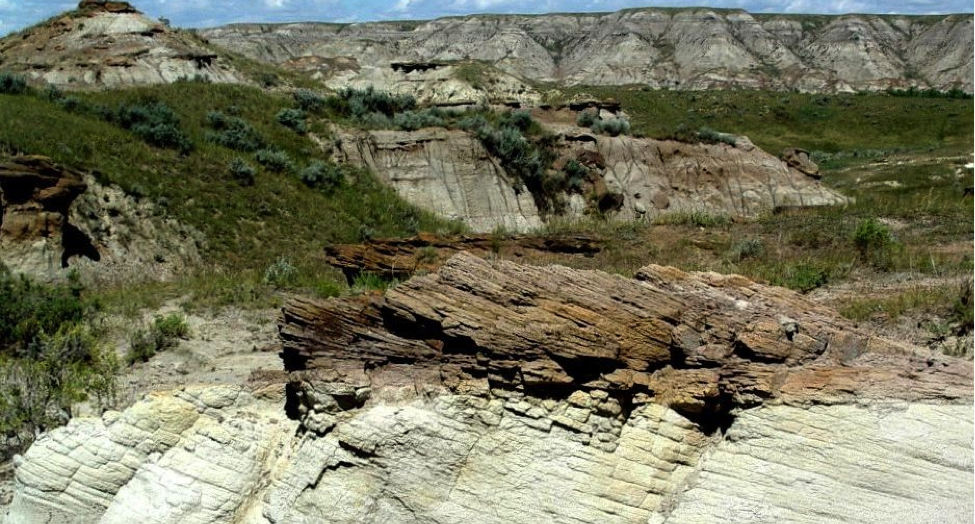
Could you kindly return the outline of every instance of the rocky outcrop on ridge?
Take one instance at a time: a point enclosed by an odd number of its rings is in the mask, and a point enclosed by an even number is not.
[[[16,495],[5,522],[115,523],[136,515],[153,523],[216,522],[256,524],[329,522],[478,523],[601,523],[789,522],[968,521],[972,513],[972,362],[929,357],[916,348],[873,337],[790,291],[759,285],[738,277],[647,266],[634,279],[556,267],[535,268],[458,254],[435,273],[413,279],[380,296],[321,301],[295,299],[285,307],[280,325],[286,372],[261,372],[246,387],[193,388],[151,395],[123,413],[76,421],[41,438],[18,463]]]
[[[99,267],[90,276],[109,279],[121,272],[137,275],[149,269],[164,278],[187,263],[198,259],[202,240],[200,234],[171,219],[162,217],[153,204],[147,201],[138,201],[117,187],[100,185],[91,175],[64,167],[43,156],[18,156],[0,165],[0,261],[10,269],[45,279],[55,278],[72,268]]]
[[[797,89],[805,91],[841,91],[872,90],[913,85],[942,89],[959,88],[973,92],[973,18],[970,14],[929,17],[890,15],[843,15],[839,16],[755,15],[740,10],[647,8],[594,14],[504,15],[478,15],[438,19],[420,23],[386,22],[351,24],[238,24],[206,30],[202,32],[210,41],[253,58],[283,64],[293,60],[341,62],[344,67],[321,73],[341,85],[350,85],[360,77],[382,86],[407,80],[412,73],[392,70],[393,63],[480,61],[516,77],[537,81],[587,85],[643,84],[654,88],[698,89],[727,88]]]
[[[648,219],[665,212],[704,210],[738,216],[754,216],[781,206],[808,206],[842,204],[848,199],[818,183],[818,169],[803,151],[793,150],[784,162],[754,146],[746,137],[737,137],[735,144],[697,144],[625,136],[613,137],[599,135],[571,126],[557,129],[559,165],[574,159],[589,167],[593,201],[587,202],[581,194],[561,195],[567,204],[564,214],[578,218],[596,207],[621,219]],[[372,131],[339,133],[336,159],[369,168],[410,202],[445,217],[463,220],[473,231],[488,232],[500,227],[513,231],[528,231],[540,227],[546,221],[528,190],[515,190],[518,184],[476,138],[464,131],[432,128],[415,131]],[[612,205],[603,206],[600,196],[607,197]]]
[[[174,82],[179,79],[197,79],[227,83],[247,82],[246,77],[211,50],[189,36],[147,17],[126,2],[106,2],[83,0],[77,10],[60,15],[20,32],[0,39],[0,69],[26,74],[30,79],[68,89],[99,88]]]

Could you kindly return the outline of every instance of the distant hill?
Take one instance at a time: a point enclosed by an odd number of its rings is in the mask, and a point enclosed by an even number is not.
[[[319,73],[330,86],[354,85],[357,78],[382,79],[391,84],[403,80],[410,72],[392,69],[392,64],[430,62],[432,67],[455,61],[476,60],[526,80],[574,85],[619,85],[640,84],[655,88],[699,89],[722,88],[751,88],[812,91],[851,91],[909,87],[973,90],[973,15],[918,16],[878,15],[807,16],[801,15],[755,15],[739,10],[651,8],[621,11],[607,14],[483,15],[444,18],[425,22],[381,22],[346,25],[314,23],[229,25],[199,32],[209,41],[257,60],[301,67],[316,59],[323,64]]]
[[[34,81],[48,83],[64,88],[93,88],[168,83],[183,79],[231,83],[247,82],[247,76],[227,59],[194,38],[191,34],[169,28],[163,23],[145,16],[128,3],[83,0],[75,10],[59,15],[27,29],[0,39],[0,69],[25,74]]]

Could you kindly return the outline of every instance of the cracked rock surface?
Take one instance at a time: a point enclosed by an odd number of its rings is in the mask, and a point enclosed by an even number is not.
[[[195,387],[150,395],[122,413],[78,420],[39,439],[17,463],[15,496],[4,523],[205,523],[261,524],[324,523],[637,523],[778,522],[795,523],[972,522],[973,474],[972,362],[930,356],[919,349],[865,333],[792,291],[759,285],[740,277],[648,266],[631,279],[594,272],[486,261],[460,253],[433,274],[412,279],[385,294],[326,301],[293,300],[285,307],[280,324],[285,370],[255,373],[245,386]]]

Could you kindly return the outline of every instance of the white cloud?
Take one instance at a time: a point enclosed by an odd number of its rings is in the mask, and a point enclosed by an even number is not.
[[[264,0],[264,4],[271,9],[281,9],[287,6],[289,0]]]

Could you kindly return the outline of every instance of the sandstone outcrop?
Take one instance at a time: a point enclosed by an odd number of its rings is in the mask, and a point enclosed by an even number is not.
[[[330,522],[477,523],[617,523],[790,522],[971,521],[973,478],[972,362],[926,355],[920,349],[871,336],[791,291],[759,285],[740,277],[648,266],[634,280],[595,272],[484,261],[461,252],[433,274],[414,278],[386,294],[322,301],[295,299],[285,307],[280,326],[286,372],[261,372],[244,387],[194,388],[151,395],[125,412],[76,421],[41,438],[19,462],[15,498],[5,522],[115,523],[137,515],[153,523],[212,522],[259,524]]]
[[[70,206],[87,188],[81,173],[58,166],[45,157],[35,156],[22,156],[0,165],[0,249],[3,253],[3,262],[16,271],[31,268],[31,272],[54,272],[67,264],[67,259],[74,255],[98,256],[90,247],[90,242],[81,232],[69,225],[68,218]]]
[[[818,167],[799,151],[781,161],[751,144],[746,137],[738,137],[736,144],[697,144],[624,136],[608,137],[570,126],[554,129],[560,136],[557,149],[561,164],[575,159],[591,168],[592,202],[587,202],[581,194],[563,195],[568,217],[579,217],[594,208],[622,219],[648,219],[665,212],[703,210],[737,216],[754,216],[781,206],[811,206],[847,203],[846,198],[818,183]],[[528,190],[516,190],[517,184],[498,161],[477,140],[465,131],[430,128],[413,132],[401,131],[340,132],[335,158],[352,164],[368,167],[410,202],[446,217],[464,221],[475,232],[489,232],[499,227],[520,232],[539,228],[549,217],[542,214]]]
[[[153,204],[135,199],[116,187],[102,185],[92,176],[60,165],[43,156],[18,156],[0,165],[0,261],[10,269],[45,279],[55,278],[70,268],[98,267],[99,271],[88,272],[94,278],[112,278],[123,272],[135,277],[149,268],[164,278],[187,263],[199,259],[200,235],[172,219],[162,217]]]
[[[35,81],[54,85],[64,89],[85,89],[175,82],[180,79],[197,79],[226,83],[247,83],[244,75],[210,49],[189,35],[169,28],[160,22],[150,19],[125,2],[106,2],[83,0],[77,10],[57,16],[19,33],[0,39],[0,69],[22,73]]]
[[[533,15],[480,15],[444,18],[420,23],[382,22],[346,25],[305,23],[277,24],[239,24],[205,30],[203,34],[214,43],[256,59],[279,63],[297,59],[341,60],[351,65],[337,72],[324,72],[322,77],[346,86],[362,80],[383,84],[406,80],[407,73],[392,71],[392,63],[448,63],[474,59],[517,77],[535,81],[588,85],[647,85],[654,88],[699,89],[724,88],[798,89],[805,91],[855,91],[909,86],[973,90],[973,16],[948,15],[935,18],[893,15],[853,15],[805,17],[801,15],[754,15],[740,10],[696,9],[669,10],[649,8],[606,13]],[[480,91],[491,92],[491,86],[480,86]]]
[[[326,246],[324,261],[331,266],[341,270],[347,277],[350,283],[361,273],[374,273],[390,278],[405,279],[421,271],[432,272],[448,259],[460,251],[482,255],[502,251],[518,258],[530,253],[551,253],[570,254],[591,257],[603,249],[601,240],[582,235],[556,235],[543,237],[506,235],[488,235],[440,236],[428,234],[421,234],[412,238],[370,240],[361,244],[343,244]]]

